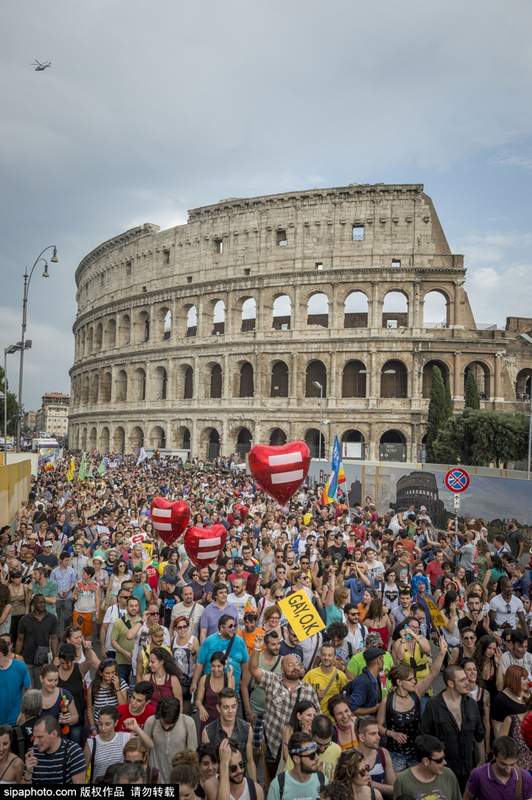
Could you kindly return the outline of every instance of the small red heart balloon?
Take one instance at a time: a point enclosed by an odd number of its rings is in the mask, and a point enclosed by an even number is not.
[[[171,545],[176,541],[186,528],[190,519],[190,510],[188,505],[185,500],[169,501],[162,497],[154,497],[151,504],[151,518],[153,526],[158,535],[167,545]]]
[[[238,502],[233,507],[233,513],[240,515],[241,520],[245,520],[249,512],[249,508],[245,504]]]
[[[225,545],[227,536],[226,528],[220,524],[216,524],[209,527],[202,528],[196,527],[190,527],[186,532],[184,538],[184,545],[186,553],[194,564],[199,567],[210,565],[216,562]]]
[[[309,469],[311,458],[309,447],[304,441],[293,441],[281,446],[256,445],[249,451],[248,462],[251,473],[260,488],[282,505],[286,504],[306,478]]]

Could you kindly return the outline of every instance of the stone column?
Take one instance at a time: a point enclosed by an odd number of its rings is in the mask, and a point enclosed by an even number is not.
[[[332,403],[332,407],[335,407],[338,399],[338,387],[337,364],[337,356],[336,352],[330,352],[330,359],[329,384],[327,391],[327,396]]]
[[[382,300],[380,299],[379,286],[378,282],[371,285],[371,294],[368,318],[368,327],[372,329],[377,329],[382,327]]]
[[[223,381],[223,396],[224,400],[228,400],[233,395],[231,383],[231,371],[230,367],[229,354],[224,354]]]
[[[202,391],[202,387],[200,382],[201,378],[201,361],[198,356],[194,356],[193,361],[193,397],[196,402],[201,399],[203,399],[204,395]],[[180,396],[182,396],[182,392],[180,392]]]
[[[461,401],[464,399],[463,390],[463,385],[462,363],[461,359],[462,353],[460,352],[456,352],[453,359],[454,365],[454,401]]]

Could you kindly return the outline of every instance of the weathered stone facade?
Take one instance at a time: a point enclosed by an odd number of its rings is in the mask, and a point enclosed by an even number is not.
[[[465,370],[474,368],[484,408],[521,409],[532,376],[532,351],[516,334],[532,329],[532,320],[510,317],[505,330],[478,330],[465,292],[463,255],[452,255],[433,205],[421,185],[376,185],[322,189],[245,199],[232,199],[190,211],[188,223],[163,231],[148,223],[103,243],[84,258],[76,271],[78,314],[74,323],[75,363],[71,370],[70,446],[83,449],[131,451],[141,445],[188,449],[199,457],[247,449],[250,441],[280,443],[285,439],[306,438],[316,454],[324,435],[326,450],[337,431],[354,457],[417,460],[424,435],[432,365],[437,362],[449,382],[455,410],[463,408]],[[424,321],[424,307],[430,292],[441,301],[441,319],[437,325]]]

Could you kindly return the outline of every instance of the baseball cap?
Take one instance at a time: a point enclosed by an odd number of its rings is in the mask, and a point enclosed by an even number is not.
[[[47,540],[43,543],[43,547],[53,547],[53,542],[49,540]]]
[[[366,639],[366,644],[372,646],[381,645],[382,647],[383,643],[382,638],[380,634],[376,632],[372,632],[367,634]]]
[[[133,568],[133,572],[141,572],[143,571],[143,567],[138,565],[137,565]],[[167,578],[164,579],[167,580]]]
[[[377,647],[370,647],[363,653],[366,664],[368,664],[374,661],[380,657],[385,655],[385,650],[381,648]]]

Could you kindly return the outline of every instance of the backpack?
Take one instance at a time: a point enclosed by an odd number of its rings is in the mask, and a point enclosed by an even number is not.
[[[279,793],[280,800],[283,800],[285,785],[286,776],[286,772],[283,771],[278,774],[277,778],[279,787]],[[320,786],[320,793],[325,785],[325,776],[320,770],[315,774],[317,774]],[[255,800],[252,797],[251,800]]]

